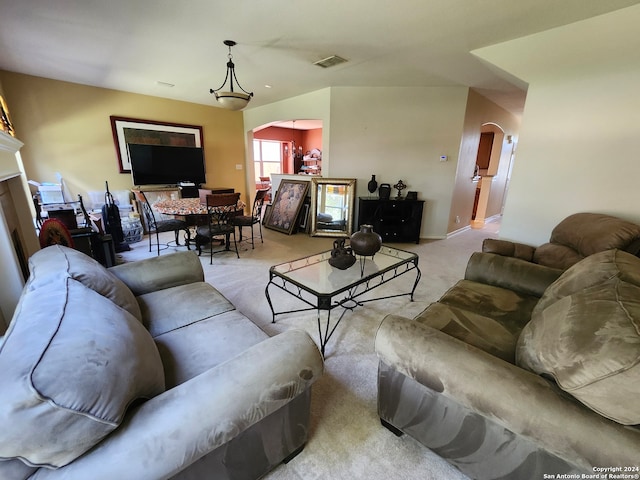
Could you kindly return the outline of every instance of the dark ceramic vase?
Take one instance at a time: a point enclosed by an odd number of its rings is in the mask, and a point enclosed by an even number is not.
[[[354,256],[350,247],[345,247],[345,238],[340,240],[334,240],[334,247],[331,252],[331,256],[328,261],[330,265],[341,270],[347,269],[353,265],[356,261],[356,257]]]
[[[376,180],[375,175],[372,175],[371,179],[368,183],[367,186],[369,193],[373,194],[377,189],[378,185],[377,181]]]
[[[380,185],[378,193],[380,199],[384,200],[388,200],[390,198],[391,188],[390,184],[384,183]]]
[[[360,231],[356,232],[351,236],[350,243],[352,249],[355,254],[363,256],[372,256],[381,249],[382,241],[380,235],[373,231],[372,225],[365,225],[361,225]]]

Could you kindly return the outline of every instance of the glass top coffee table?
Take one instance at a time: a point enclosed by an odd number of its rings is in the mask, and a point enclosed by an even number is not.
[[[340,270],[331,266],[328,261],[331,256],[331,250],[273,266],[269,270],[269,281],[265,289],[265,294],[272,312],[272,320],[274,324],[277,315],[316,310],[321,351],[324,356],[325,346],[346,312],[367,302],[408,295],[411,300],[421,276],[418,266],[418,255],[410,252],[383,245],[373,257],[359,257],[355,264],[347,269]],[[364,299],[359,298],[364,294],[410,272],[415,272],[415,280],[410,292]],[[276,311],[269,293],[270,287],[276,287],[292,295],[307,306],[302,308],[283,311]],[[335,324],[331,328],[331,310],[339,306],[344,309]],[[321,322],[321,311],[327,311],[326,325],[323,333]]]

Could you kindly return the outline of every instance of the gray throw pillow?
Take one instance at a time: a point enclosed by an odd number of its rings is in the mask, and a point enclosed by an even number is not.
[[[58,277],[34,290],[26,291],[22,296],[0,350],[0,418],[5,426],[0,432],[0,459],[19,459],[31,466],[61,467],[69,463],[95,445],[121,423],[127,409],[135,399],[152,397],[164,391],[164,376],[162,363],[155,343],[141,322],[106,298],[69,277]]]
[[[136,298],[129,288],[118,278],[97,261],[82,252],[60,245],[52,245],[37,252],[29,258],[30,277],[26,289],[36,289],[55,278],[68,276],[82,283],[89,288],[109,299],[117,305],[126,310],[142,322],[142,316]]]

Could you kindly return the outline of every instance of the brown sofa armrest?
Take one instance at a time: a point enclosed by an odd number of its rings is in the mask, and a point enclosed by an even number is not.
[[[636,465],[640,442],[638,431],[610,421],[590,410],[559,390],[555,385],[539,376],[502,360],[435,329],[396,315],[387,315],[376,333],[375,348],[379,360],[430,389],[455,401],[476,413],[493,420],[518,435],[533,439],[546,450],[587,469],[594,465]]]
[[[541,297],[548,286],[552,283],[562,274],[562,270],[544,266],[520,259],[491,253],[476,252],[470,257],[465,274],[465,279],[512,290],[523,294]]]
[[[532,261],[535,250],[535,247],[524,244],[505,240],[493,239],[488,238],[483,241],[482,248],[482,252],[491,253],[509,257],[513,257],[528,261]]]

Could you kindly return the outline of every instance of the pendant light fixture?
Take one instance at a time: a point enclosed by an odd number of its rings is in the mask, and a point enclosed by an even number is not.
[[[241,87],[236,77],[235,70],[235,66],[232,60],[231,47],[236,45],[236,42],[232,40],[225,40],[223,43],[229,47],[227,70],[223,84],[217,89],[210,89],[210,93],[214,94],[220,106],[229,110],[241,110],[246,107],[248,103],[253,96],[253,92],[248,92]],[[228,81],[229,85],[228,91],[221,91]],[[241,91],[234,91],[234,82]]]

